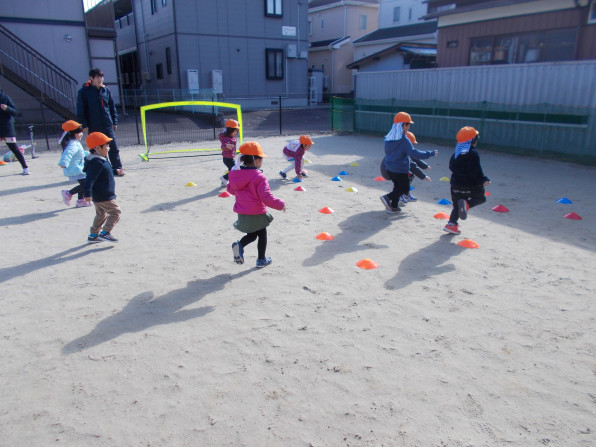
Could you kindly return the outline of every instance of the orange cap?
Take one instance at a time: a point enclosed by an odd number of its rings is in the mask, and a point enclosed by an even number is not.
[[[228,119],[225,124],[226,127],[229,128],[239,129],[239,125],[238,121],[232,119]]]
[[[73,120],[69,120],[62,124],[62,129],[67,132],[73,131],[80,128],[82,132],[82,125],[77,122]]]
[[[413,123],[409,114],[405,112],[398,112],[394,117],[394,123]]]
[[[306,135],[301,135],[299,138],[300,143],[304,145],[313,145],[314,143],[310,137]]]
[[[415,136],[412,132],[408,131],[406,134],[407,138],[409,139],[412,144],[416,144],[418,143]]]
[[[89,134],[87,138],[86,139],[86,143],[89,148],[90,149],[94,149],[95,147],[103,145],[113,140],[113,139],[108,137],[102,133],[100,132],[94,132],[90,134]]]
[[[265,158],[266,156],[263,151],[259,143],[253,141],[249,141],[241,145],[239,149],[240,153],[244,155],[250,155],[257,156]]]
[[[456,138],[458,143],[461,143],[466,142],[472,140],[475,136],[479,134],[479,133],[475,128],[471,127],[463,127],[457,134]]]

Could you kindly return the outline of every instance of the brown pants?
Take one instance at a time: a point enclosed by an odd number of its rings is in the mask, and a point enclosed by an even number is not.
[[[98,234],[102,229],[107,232],[110,232],[120,219],[121,211],[115,200],[108,200],[110,201],[94,202],[96,213],[92,226],[90,229],[90,233],[94,234]]]

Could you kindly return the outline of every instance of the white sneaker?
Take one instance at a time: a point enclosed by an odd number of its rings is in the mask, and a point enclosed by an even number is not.
[[[30,175],[30,172],[28,168],[24,168],[22,174],[23,175]]]
[[[223,174],[221,177],[220,175],[221,185],[223,187],[227,186],[228,182],[224,177]]]

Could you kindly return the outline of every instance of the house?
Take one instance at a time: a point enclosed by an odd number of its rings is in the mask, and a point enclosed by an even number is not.
[[[423,17],[427,14],[426,4],[421,0],[382,0],[379,9],[379,20],[380,28],[358,39],[353,42],[354,54],[354,61],[348,64],[347,68],[362,71],[374,71],[416,68],[434,68],[436,55],[437,27],[437,21],[424,21]]]
[[[250,2],[226,0],[113,0],[118,38],[118,55],[126,88],[167,89],[215,89],[220,97],[307,94],[307,3],[290,0],[254,0]]]
[[[353,61],[353,49],[351,43],[355,40],[377,29],[379,0],[311,0],[308,5],[308,22],[309,32],[308,65],[311,72],[322,73],[327,80],[325,85],[317,87],[333,93],[349,93],[353,91],[353,73],[346,66]]]
[[[507,64],[596,59],[596,3],[592,0],[427,0],[428,6],[427,19],[438,20],[437,66],[442,67],[449,67],[497,64]]]

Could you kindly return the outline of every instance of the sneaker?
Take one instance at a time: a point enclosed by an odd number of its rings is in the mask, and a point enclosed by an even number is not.
[[[414,202],[418,200],[418,199],[410,194],[408,194],[407,199],[410,202]]]
[[[388,214],[392,214],[400,212],[402,210],[398,207],[392,207],[391,209],[387,209],[386,212]]]
[[[387,210],[388,211],[392,211],[393,207],[392,208],[391,203],[389,197],[386,195],[380,197],[381,202],[382,202]]]
[[[118,242],[118,239],[112,236],[110,232],[103,232],[103,231],[98,235],[98,239],[102,241],[113,242]]]
[[[283,179],[287,179],[287,174],[282,171],[280,171],[279,174]]]
[[[22,174],[23,175],[30,175],[30,172],[28,168],[24,168]]]
[[[92,203],[91,202],[87,202],[83,199],[78,199],[76,203],[76,208],[83,207],[87,207],[92,205]]]
[[[89,234],[87,241],[90,244],[102,242],[102,239],[99,238],[99,235],[97,235]]]
[[[302,171],[301,174],[303,177],[307,177],[309,176],[307,172],[306,171]]]
[[[71,204],[71,200],[72,196],[69,192],[68,190],[62,190],[61,193],[63,201],[66,206],[70,206]]]
[[[404,194],[402,194],[399,199],[399,205],[405,206],[408,203],[408,199],[406,195]]]
[[[459,199],[458,202],[458,210],[459,218],[462,220],[466,220],[467,216],[467,211],[469,210],[469,206],[468,202],[464,199]]]
[[[461,234],[461,232],[458,227],[458,225],[450,222],[446,224],[446,226],[442,229],[446,232],[457,235]]]
[[[221,187],[223,187],[227,186],[228,182],[224,177],[223,174],[221,177],[220,175]]]
[[[272,259],[270,257],[267,257],[263,258],[257,259],[256,263],[256,267],[258,268],[262,268],[272,263]]]
[[[113,170],[114,177],[115,176],[121,177],[125,176],[125,170],[122,168],[118,169]]]
[[[244,262],[243,254],[244,250],[239,241],[235,241],[232,245],[234,260],[237,264],[243,264]]]

